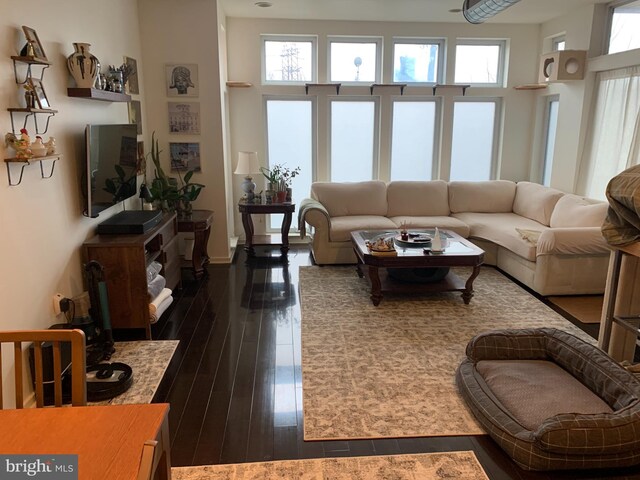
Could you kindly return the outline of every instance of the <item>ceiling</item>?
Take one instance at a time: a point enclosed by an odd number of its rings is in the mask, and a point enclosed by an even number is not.
[[[259,0],[220,0],[227,17],[236,17],[335,20],[392,21],[443,22],[465,22],[461,13],[450,13],[449,9],[461,9],[463,0],[269,0],[273,5],[267,9],[254,5]],[[493,18],[488,23],[541,23],[570,12],[578,8],[598,3],[606,3],[611,0],[521,0]]]

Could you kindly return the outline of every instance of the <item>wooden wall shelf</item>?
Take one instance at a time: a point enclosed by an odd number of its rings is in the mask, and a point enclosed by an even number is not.
[[[113,92],[92,88],[68,88],[67,91],[69,97],[85,98],[94,100],[112,102],[127,102],[131,101],[131,96],[127,94]]]
[[[403,95],[404,91],[404,90],[407,85],[406,83],[390,83],[386,84],[378,83],[374,83],[370,85],[370,94],[373,95],[374,89],[380,87],[384,88],[385,87],[398,87],[400,90],[400,94]]]
[[[516,90],[535,90],[546,89],[548,85],[549,84],[543,83],[545,84],[527,84],[519,85],[512,87]]]
[[[336,90],[336,95],[339,95],[340,89],[342,84],[340,83],[306,83],[305,86],[305,94],[308,94],[309,88],[316,87],[326,87],[335,88]]]
[[[54,155],[49,155],[41,157],[33,157],[28,159],[14,158],[10,158],[4,159],[6,166],[10,186],[16,186],[20,184],[22,180],[25,167],[33,163],[38,162],[40,165],[42,179],[47,179],[52,177],[54,172],[56,162],[63,156],[59,154]],[[22,164],[18,180],[14,183],[11,173],[10,164]],[[52,160],[53,162],[49,174],[45,174],[42,161]]]
[[[435,97],[437,90],[437,89],[442,88],[449,89],[454,88],[458,88],[462,89],[462,92],[463,96],[466,95],[466,90],[471,86],[468,84],[436,84],[432,86],[433,90],[433,94]]]
[[[249,82],[235,81],[226,81],[226,86],[233,88],[248,88],[253,86],[253,84]]]

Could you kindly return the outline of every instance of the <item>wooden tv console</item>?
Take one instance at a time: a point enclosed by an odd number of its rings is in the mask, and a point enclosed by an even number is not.
[[[97,261],[104,267],[109,299],[110,316],[113,329],[144,329],[146,338],[151,339],[149,304],[151,300],[148,295],[146,267],[154,260],[163,265],[160,274],[166,278],[167,288],[174,290],[181,286],[181,265],[179,257],[176,214],[165,214],[157,226],[143,234],[121,235],[98,235],[86,241],[83,245],[83,253],[85,261]]]

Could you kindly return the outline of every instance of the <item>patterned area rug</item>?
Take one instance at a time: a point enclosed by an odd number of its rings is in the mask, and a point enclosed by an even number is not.
[[[165,341],[143,341],[119,342],[115,344],[116,351],[109,362],[120,362],[129,365],[133,371],[133,383],[129,390],[114,398],[103,402],[89,402],[88,405],[108,405],[150,403],[160,383],[178,344],[179,340],[169,340]]]
[[[467,409],[455,386],[454,376],[469,340],[478,333],[494,329],[552,327],[564,330],[592,343],[593,339],[494,269],[485,266],[474,283],[475,297],[465,306],[458,292],[429,295],[386,295],[377,308],[370,301],[368,280],[358,278],[354,267],[300,267],[300,290],[302,314],[302,347],[304,440],[328,440],[397,437],[471,435],[485,433]],[[462,275],[468,276],[468,270],[455,269]]]
[[[251,463],[189,467],[172,467],[172,479],[177,480],[222,480],[259,479],[263,480],[290,479],[320,480],[329,479],[339,480],[366,479],[413,479],[427,480],[446,479],[489,480],[472,451],[454,452],[384,456],[334,458]]]

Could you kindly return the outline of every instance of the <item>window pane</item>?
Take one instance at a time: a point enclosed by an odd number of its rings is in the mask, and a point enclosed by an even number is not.
[[[436,44],[420,44],[414,43],[408,44],[396,43],[394,46],[394,82],[425,82],[434,83],[437,81],[438,66],[438,50],[439,46]]]
[[[545,138],[545,148],[543,172],[543,185],[550,186],[550,182],[553,160],[556,134],[559,102],[558,100],[551,100],[548,105],[548,109],[547,128]]]
[[[566,42],[564,38],[560,38],[562,39],[558,39],[554,40],[553,45],[553,50],[556,51],[564,51],[566,47]]]
[[[452,149],[450,180],[454,181],[482,181],[491,179],[493,157],[494,129],[496,106],[495,102],[456,102],[454,108],[454,115]]]
[[[331,81],[341,81],[352,82],[356,81],[367,82],[375,82],[376,79],[377,43],[349,43],[331,42],[330,52],[331,58],[331,68],[330,75]]]
[[[392,144],[391,161],[391,180],[431,180],[432,176],[435,130],[435,121],[436,107],[435,102],[397,102],[393,104]]]
[[[301,171],[292,181],[292,201],[298,205],[302,200],[308,196],[313,178],[313,155],[312,100],[293,100],[289,101],[275,100],[267,100],[267,123],[268,163],[270,167],[276,164],[280,164],[292,169],[300,167]],[[271,215],[270,228],[279,230],[282,223],[282,215]],[[260,175],[261,179],[256,182],[258,186],[256,190],[260,191],[266,180]]]
[[[613,13],[608,54],[640,48],[640,1],[635,1],[626,5],[615,8]]]
[[[331,182],[345,182],[371,180],[373,171],[374,139],[375,103],[371,101],[354,102],[346,101],[331,101]]]
[[[456,50],[455,73],[455,83],[498,83],[498,71],[500,59],[500,53],[501,47],[498,45],[457,45]]]
[[[313,64],[313,53],[312,42],[308,41],[302,41],[298,42],[292,41],[265,41],[265,81],[313,81],[313,75],[312,66]]]

